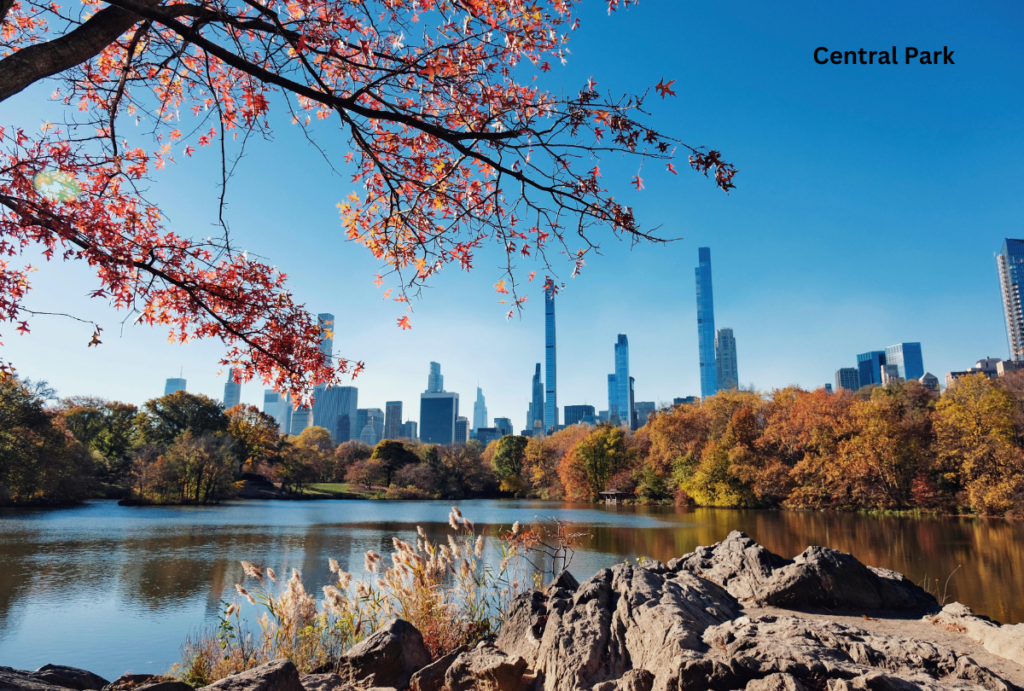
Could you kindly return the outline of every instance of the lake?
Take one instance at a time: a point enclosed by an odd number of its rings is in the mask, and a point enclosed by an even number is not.
[[[211,507],[121,507],[109,500],[61,510],[0,509],[0,665],[32,670],[48,662],[83,667],[111,679],[125,672],[164,672],[178,659],[183,637],[215,621],[222,599],[234,597],[233,585],[243,580],[240,559],[273,568],[280,574],[297,567],[311,592],[330,582],[327,558],[337,558],[343,568],[360,576],[366,549],[389,555],[392,535],[414,543],[417,524],[435,539],[445,536],[450,502],[288,501],[236,502]],[[964,518],[915,518],[833,513],[578,505],[551,501],[460,501],[460,509],[487,535],[516,522],[553,517],[573,521],[588,534],[569,569],[582,581],[601,568],[641,556],[667,560],[723,539],[731,530],[741,530],[776,553],[791,558],[813,543],[848,551],[867,564],[898,570],[917,582],[949,577],[949,597],[1002,622],[1024,622],[1024,523]]]

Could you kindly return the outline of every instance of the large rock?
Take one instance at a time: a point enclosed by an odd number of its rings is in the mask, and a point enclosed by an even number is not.
[[[43,680],[34,677],[32,672],[5,667],[0,666],[0,691],[57,691],[63,687],[57,686]]]
[[[621,565],[601,571],[569,594],[564,588],[555,589],[550,597],[536,592],[523,595],[516,600],[496,640],[496,646],[509,656],[520,656],[543,677],[542,687],[547,691],[599,688],[645,691],[649,672],[654,688],[659,688],[659,678],[671,676],[684,662],[696,660],[708,649],[700,638],[705,629],[738,616],[738,602],[721,587],[685,571],[674,573],[657,562],[645,566]]]
[[[300,682],[305,691],[360,691],[337,674],[331,673],[325,673],[323,674],[309,674],[302,676]]]
[[[349,650],[343,661],[343,674],[347,672],[354,681],[370,680],[377,686],[391,686],[402,689],[408,687],[412,674],[431,663],[431,657],[426,648],[421,634],[413,625],[403,619],[394,619],[383,628]]]
[[[152,674],[125,674],[103,687],[102,691],[193,691],[193,687],[186,683],[171,677]]]
[[[832,609],[864,611],[891,610],[926,610],[938,608],[933,597],[897,572],[865,566],[851,555],[823,547],[810,547],[791,561],[772,553],[740,532],[734,531],[722,542],[710,547],[700,547],[695,552],[670,562],[669,569],[685,570],[722,585],[731,594],[741,600],[790,609],[826,607]]]
[[[460,654],[453,662],[445,674],[445,683],[446,691],[518,691],[527,666],[526,660],[518,656],[510,657],[491,644],[482,644],[474,650]]]
[[[294,664],[289,659],[277,659],[249,670],[231,675],[203,688],[209,691],[304,691],[299,674]]]
[[[467,646],[460,647],[419,670],[411,676],[410,687],[416,691],[441,691],[445,684],[445,675],[457,657],[466,651]]]
[[[933,623],[948,630],[961,633],[979,643],[987,650],[995,655],[1015,661],[1024,666],[1024,624],[1008,625],[1000,625],[985,617],[975,615],[971,609],[959,603],[954,603],[944,607],[937,616],[928,617]]]
[[[53,685],[80,691],[99,691],[110,683],[105,679],[89,671],[67,666],[47,664],[32,673],[32,677]]]

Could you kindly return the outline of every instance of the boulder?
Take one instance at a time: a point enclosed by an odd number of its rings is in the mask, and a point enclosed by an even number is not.
[[[58,691],[63,688],[34,677],[32,672],[5,667],[0,666],[0,691]]]
[[[324,674],[309,674],[302,676],[300,682],[305,691],[359,691],[353,686],[339,675],[332,673],[326,673]]]
[[[142,686],[158,682],[169,678],[154,674],[132,674],[128,673],[119,677],[104,687],[102,691],[132,691]]]
[[[416,691],[441,691],[444,686],[446,673],[456,658],[467,650],[465,645],[460,647],[417,671],[410,679],[410,688]]]
[[[986,617],[975,615],[971,609],[959,603],[954,603],[944,607],[937,616],[927,617],[932,623],[948,630],[961,633],[980,644],[987,650],[997,656],[1012,660],[1024,666],[1024,624],[1008,625],[999,625]]]
[[[783,673],[775,673],[759,679],[754,679],[747,683],[744,691],[805,691],[804,685],[792,675]]]
[[[421,633],[409,622],[397,618],[349,650],[343,660],[343,673],[347,673],[354,681],[369,681],[378,686],[392,686],[406,689],[413,674],[431,662],[431,654],[427,651]]]
[[[281,658],[264,664],[249,670],[231,675],[203,688],[209,691],[304,691],[299,674],[294,664],[289,660]]]
[[[32,673],[33,677],[54,685],[79,691],[99,691],[110,683],[105,679],[91,672],[73,667],[47,664]]]
[[[493,645],[484,643],[471,651],[460,654],[452,663],[445,675],[446,691],[519,691],[521,681],[528,666],[526,660],[518,656],[510,657]]]
[[[691,554],[669,562],[669,569],[688,571],[719,584],[738,599],[789,609],[823,608],[863,611],[927,610],[937,608],[937,603],[932,596],[897,572],[865,566],[851,555],[823,547],[810,547],[791,561],[772,553],[739,531],[733,531],[724,541],[711,547],[701,547]]]

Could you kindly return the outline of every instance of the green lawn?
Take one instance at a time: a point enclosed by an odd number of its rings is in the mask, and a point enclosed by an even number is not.
[[[333,497],[344,497],[351,498],[353,497],[366,498],[373,496],[368,492],[353,488],[347,483],[316,483],[310,485],[304,492],[310,494],[321,495]]]

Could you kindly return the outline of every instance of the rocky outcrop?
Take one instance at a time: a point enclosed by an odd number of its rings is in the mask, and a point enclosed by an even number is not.
[[[700,547],[694,552],[669,562],[669,568],[676,570],[683,569],[723,586],[731,594],[740,600],[790,609],[823,607],[842,610],[871,611],[927,610],[937,608],[937,603],[933,597],[897,572],[865,566],[851,555],[824,547],[810,547],[792,560],[784,559],[755,543],[743,533],[734,531],[722,542],[710,547]]]
[[[294,664],[286,659],[279,659],[264,664],[249,670],[231,675],[203,688],[207,691],[304,691],[298,672]]]
[[[305,691],[360,691],[336,673],[327,673],[325,674],[309,674],[302,676],[300,682]]]
[[[410,688],[416,691],[442,691],[445,684],[445,675],[457,657],[466,651],[466,646],[461,646],[454,651],[442,657],[414,673],[410,681]]]
[[[445,691],[519,691],[520,685],[527,668],[527,662],[521,657],[507,655],[492,644],[482,643],[474,650],[460,654],[453,662],[445,674]]]
[[[104,678],[82,669],[48,664],[35,671],[18,670],[7,667],[0,667],[0,691],[55,691],[55,689],[70,689],[76,691],[99,691],[110,683]]]
[[[965,635],[980,644],[991,653],[1024,665],[1024,624],[1008,625],[1000,625],[985,617],[975,615],[971,609],[959,603],[945,606],[936,616],[928,617],[934,624]]]
[[[355,681],[370,681],[377,686],[391,686],[402,689],[407,687],[413,674],[431,662],[431,656],[426,648],[421,634],[413,625],[403,619],[394,619],[386,626],[352,648],[344,657],[342,673]]]

